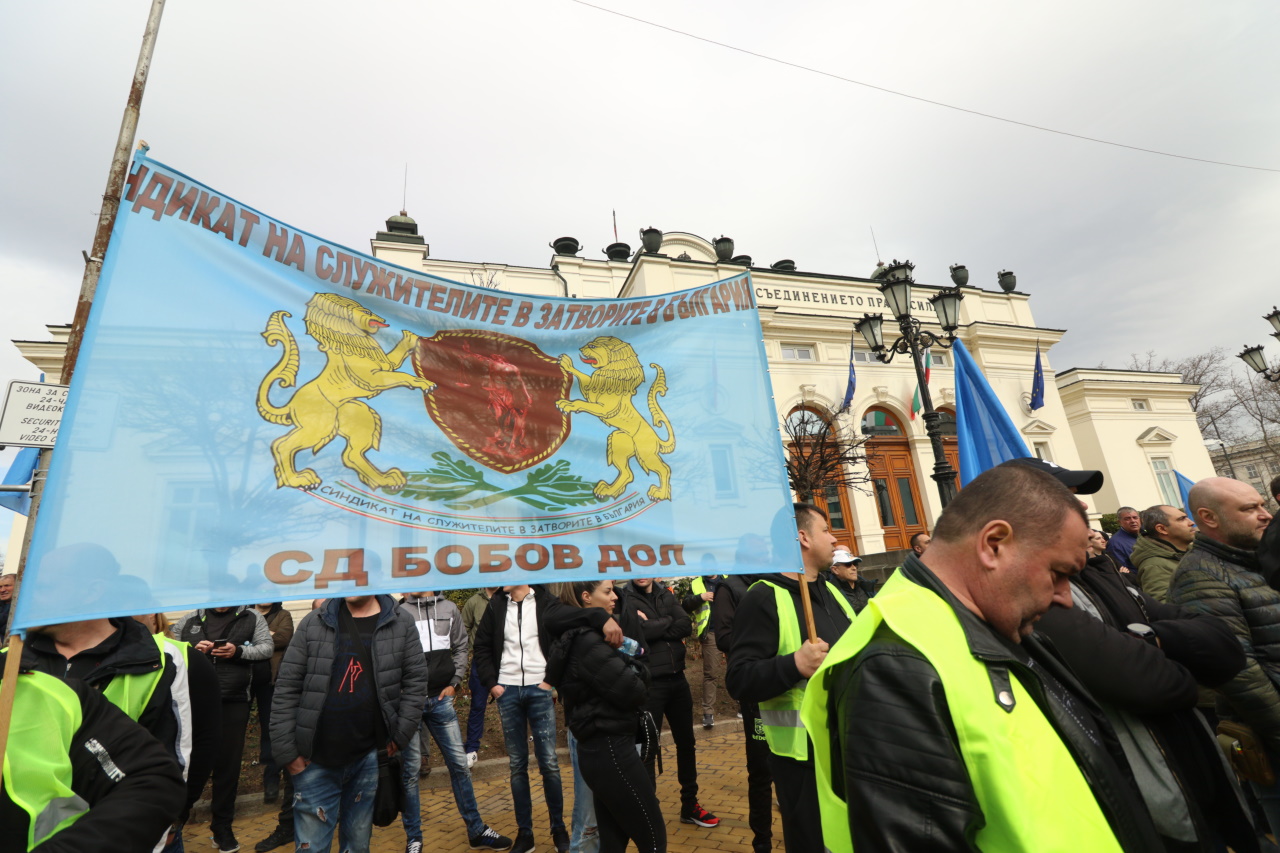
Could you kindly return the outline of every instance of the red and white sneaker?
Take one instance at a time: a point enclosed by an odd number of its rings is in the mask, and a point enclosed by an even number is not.
[[[709,828],[717,826],[721,822],[719,818],[707,811],[698,804],[695,803],[691,808],[682,812],[680,820],[683,823],[695,824],[699,826]]]

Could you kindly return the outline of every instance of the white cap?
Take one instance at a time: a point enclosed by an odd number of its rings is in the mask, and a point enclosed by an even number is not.
[[[862,562],[862,558],[854,555],[847,548],[837,548],[833,555],[833,564],[843,564],[858,563]]]

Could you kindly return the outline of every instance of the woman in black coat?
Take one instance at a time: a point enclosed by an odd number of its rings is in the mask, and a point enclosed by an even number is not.
[[[600,631],[578,627],[565,633],[554,643],[548,663],[548,681],[557,687],[564,705],[566,720],[576,739],[580,772],[594,794],[601,853],[622,853],[632,840],[640,853],[663,853],[666,849],[665,823],[656,794],[636,749],[637,720],[647,698],[648,674],[646,666],[606,644]],[[565,584],[570,602],[582,608],[601,608],[612,614],[617,597],[610,579]]]

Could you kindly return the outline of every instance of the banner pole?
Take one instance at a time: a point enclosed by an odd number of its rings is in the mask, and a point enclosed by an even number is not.
[[[69,384],[73,374],[104,259],[118,212],[137,128],[142,99],[149,73],[165,0],[152,1],[110,168],[91,251],[87,257],[79,297],[61,372],[61,384]],[[24,644],[21,637],[12,637],[0,687],[0,782],[3,774],[3,759],[7,746],[20,661]],[[48,449],[42,449],[32,483],[31,503],[20,554],[9,618],[11,625],[16,607],[51,453]]]
[[[817,634],[809,591],[806,571],[802,570],[799,575],[800,595],[805,619],[808,641],[815,642],[819,639]]]

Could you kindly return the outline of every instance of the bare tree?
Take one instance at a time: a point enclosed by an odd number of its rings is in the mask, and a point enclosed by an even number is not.
[[[1212,436],[1227,442],[1238,440],[1241,436],[1236,420],[1241,400],[1236,388],[1238,381],[1232,370],[1233,361],[1223,347],[1214,347],[1207,351],[1178,359],[1160,358],[1153,350],[1141,355],[1131,354],[1127,369],[1146,372],[1176,373],[1181,375],[1183,383],[1198,385],[1200,389],[1188,399],[1196,414],[1199,428],[1202,434]]]
[[[814,495],[831,486],[846,487],[860,487],[870,481],[864,449],[867,437],[855,433],[851,427],[808,407],[801,407],[792,412],[783,422],[784,439],[787,445],[787,473],[792,490],[804,501],[811,501]]]

